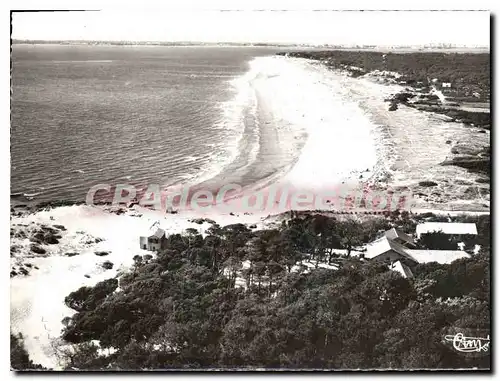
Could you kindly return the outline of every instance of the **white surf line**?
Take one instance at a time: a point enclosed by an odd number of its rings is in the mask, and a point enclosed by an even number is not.
[[[111,63],[114,61],[112,60],[57,60],[53,61],[50,62],[54,63]]]

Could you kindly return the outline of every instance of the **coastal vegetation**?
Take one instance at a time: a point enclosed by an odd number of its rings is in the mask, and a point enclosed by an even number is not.
[[[488,368],[490,364],[489,352],[474,356],[458,352],[443,338],[464,327],[490,333],[490,216],[439,217],[432,214],[416,215],[395,212],[383,218],[344,219],[301,211],[275,228],[253,231],[241,223],[222,227],[214,223],[204,237],[195,229],[168,236],[166,248],[154,256],[136,256],[131,270],[120,277],[106,280],[93,287],[83,287],[66,296],[65,303],[77,313],[64,319],[63,339],[72,346],[64,355],[69,370],[91,369],[122,370],[126,369],[293,368],[311,369],[432,368]],[[483,247],[479,253],[446,265],[434,263],[420,264],[414,268],[415,278],[407,279],[383,265],[352,255],[363,244],[371,241],[388,228],[397,227],[410,232],[421,221],[449,221],[476,222],[479,234],[475,239]],[[418,244],[444,244],[439,237]],[[345,254],[337,254],[332,248],[343,250]]]
[[[430,85],[431,80],[436,78],[441,82],[449,82],[459,89],[461,94],[479,91],[484,99],[489,99],[490,89],[490,53],[462,53],[428,52],[400,53],[388,53],[369,51],[326,50],[328,51],[312,51],[281,53],[277,54],[319,60],[329,67],[337,69],[349,70],[356,77],[376,70],[397,73],[402,76],[398,79],[405,82],[408,86],[421,87]]]

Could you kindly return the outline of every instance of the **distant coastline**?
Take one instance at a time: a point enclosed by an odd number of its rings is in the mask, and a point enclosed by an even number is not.
[[[490,46],[460,46],[444,43],[417,45],[388,46],[374,45],[348,45],[326,44],[306,44],[267,42],[212,42],[190,41],[126,41],[104,40],[42,40],[12,39],[12,45],[26,44],[37,45],[77,45],[100,46],[149,46],[194,47],[198,46],[211,47],[266,47],[323,49],[340,50],[371,51],[427,52],[437,51],[448,52],[490,52]]]
[[[13,39],[11,44],[33,44],[68,45],[76,45],[105,46],[133,46],[137,45],[142,46],[213,46],[218,47],[222,46],[249,47],[308,47],[311,45],[305,44],[290,44],[278,43],[240,42],[208,42],[186,41],[125,41],[103,40],[27,40]],[[323,45],[324,47],[328,45]]]

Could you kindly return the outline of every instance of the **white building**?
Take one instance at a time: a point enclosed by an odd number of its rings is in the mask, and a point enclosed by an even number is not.
[[[404,278],[412,278],[413,274],[410,267],[422,263],[436,262],[442,264],[449,264],[458,259],[463,258],[470,258],[469,254],[462,250],[419,250],[415,249],[416,246],[412,238],[399,230],[393,228],[385,232],[384,236],[367,245],[367,250],[364,258],[387,264],[390,269],[399,272]],[[447,234],[460,236],[465,235],[478,235],[475,223],[437,223],[429,222],[417,225],[417,236],[438,231]]]
[[[449,264],[458,259],[465,258],[470,258],[470,255],[464,251],[460,250],[407,250],[407,253],[419,263],[437,262],[441,264]]]
[[[389,239],[405,247],[416,247],[414,240],[412,237],[406,234],[398,229],[394,228],[391,229],[385,232],[385,236]]]
[[[389,267],[391,270],[399,272],[404,278],[413,278],[413,274],[410,268],[406,265],[400,261],[398,261],[389,266]]]
[[[154,251],[159,251],[163,247],[166,236],[166,234],[164,230],[158,227],[158,223],[154,223],[147,232],[140,236],[140,248],[145,250]]]
[[[418,238],[423,234],[438,232],[448,235],[460,236],[469,235],[477,235],[477,229],[475,223],[460,223],[438,222],[426,222],[421,224],[417,225],[416,229],[416,233]]]
[[[365,256],[366,259],[368,259],[390,264],[394,264],[395,262],[400,261],[408,262],[412,264],[417,264],[418,262],[408,254],[405,247],[385,236],[367,245],[367,250]]]

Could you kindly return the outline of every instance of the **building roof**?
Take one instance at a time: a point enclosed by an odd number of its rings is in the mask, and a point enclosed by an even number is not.
[[[421,234],[436,232],[441,232],[445,234],[454,235],[459,235],[468,234],[477,235],[477,229],[475,223],[460,223],[438,222],[426,222],[421,224],[417,225],[416,230],[417,235],[419,238]]]
[[[406,265],[400,261],[398,261],[389,266],[389,267],[391,270],[399,272],[404,278],[413,278],[413,274],[410,268]]]
[[[414,242],[413,238],[401,231],[395,228],[393,228],[385,232],[385,236],[390,239],[394,239],[398,238],[404,241],[413,245],[415,243]]]
[[[159,228],[157,228],[156,231],[155,231],[149,236],[152,237],[160,238],[163,237],[165,235],[165,231],[163,229]]]
[[[415,250],[407,249],[407,253],[412,257],[419,263],[437,262],[441,264],[447,264],[451,263],[456,260],[462,258],[470,258],[470,255],[464,251],[458,250]]]
[[[364,258],[372,259],[387,252],[391,250],[397,253],[403,257],[414,261],[414,259],[405,251],[408,250],[401,245],[384,236],[368,245],[367,246],[367,252]]]
[[[166,231],[158,227],[158,223],[155,223],[141,234],[142,237],[153,237],[160,238],[164,236]]]

